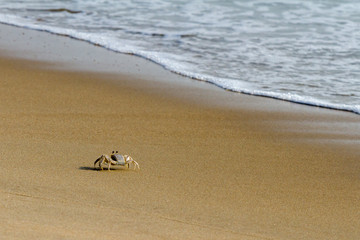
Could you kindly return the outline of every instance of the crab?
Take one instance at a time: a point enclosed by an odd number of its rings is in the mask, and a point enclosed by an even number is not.
[[[133,160],[131,156],[127,155],[122,155],[117,152],[119,151],[114,152],[113,150],[112,153],[110,156],[105,154],[101,155],[94,163],[94,169],[97,162],[98,163],[99,161],[99,166],[102,171],[103,169],[103,164],[107,165],[108,167],[109,172],[110,170],[110,166],[112,165],[116,165],[125,166],[128,168],[130,167],[130,163],[132,163],[134,167],[134,171],[136,168],[140,169],[139,164],[134,160]]]

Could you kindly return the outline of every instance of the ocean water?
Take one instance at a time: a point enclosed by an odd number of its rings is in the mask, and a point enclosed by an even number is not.
[[[199,80],[206,81],[227,90],[255,95],[266,96],[299,103],[328,108],[348,111],[360,114],[360,1],[354,0],[228,0],[153,0],[149,1],[133,0],[112,1],[106,0],[17,0],[10,1],[0,0],[0,22],[63,35],[96,44],[117,52],[133,54],[147,59],[161,65],[170,71]]]

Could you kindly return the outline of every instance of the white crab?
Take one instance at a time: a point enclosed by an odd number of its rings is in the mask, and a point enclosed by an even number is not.
[[[130,167],[130,163],[132,163],[134,167],[134,171],[136,168],[140,169],[139,164],[134,160],[133,160],[131,156],[127,155],[122,155],[118,153],[118,151],[117,150],[115,154],[114,151],[113,151],[111,155],[109,156],[105,154],[101,155],[94,163],[94,169],[97,162],[99,162],[99,166],[103,171],[103,164],[107,165],[109,171],[111,165],[118,165],[125,166],[128,168]]]

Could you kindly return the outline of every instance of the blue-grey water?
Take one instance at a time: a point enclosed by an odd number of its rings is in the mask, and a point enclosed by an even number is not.
[[[124,0],[120,1],[98,0],[36,0],[8,1],[0,0],[0,22],[40,30],[66,35],[102,46],[117,52],[130,53],[143,57],[160,64],[171,71],[197,79],[210,82],[222,88],[234,91],[277,98],[307,104],[354,112],[360,114],[360,1],[354,0],[276,0],[160,0],[138,1]]]

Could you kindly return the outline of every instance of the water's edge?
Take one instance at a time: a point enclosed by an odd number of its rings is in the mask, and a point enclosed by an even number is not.
[[[175,74],[195,80],[205,82],[227,91],[249,95],[270,98],[313,107],[318,107],[326,109],[341,111],[353,113],[360,115],[360,106],[354,106],[343,104],[335,104],[324,102],[319,100],[292,94],[285,94],[273,92],[269,92],[258,90],[250,90],[245,87],[241,89],[236,89],[217,83],[213,77],[181,72],[168,66],[160,59],[152,58],[152,56],[140,51],[135,51],[131,50],[127,51],[115,49],[104,42],[99,41],[96,37],[92,38],[84,35],[87,35],[73,30],[42,26],[40,27],[35,25],[12,22],[0,19],[0,23],[10,26],[44,32],[55,35],[89,43],[95,46],[98,46],[116,53],[126,54],[142,58],[152,62]]]

